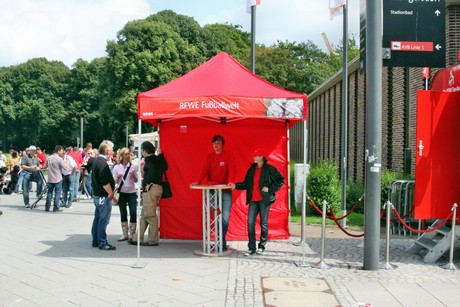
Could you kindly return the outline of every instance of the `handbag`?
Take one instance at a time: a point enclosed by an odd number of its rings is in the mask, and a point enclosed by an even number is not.
[[[119,186],[119,187],[114,190],[113,197],[111,197],[117,199],[117,202],[112,201],[112,205],[117,206],[120,194],[121,189],[123,185],[128,173],[131,166],[131,164],[130,163],[126,170],[122,179],[122,181]]]
[[[161,198],[172,198],[172,193],[170,185],[167,177],[166,172],[163,172],[163,177],[161,185],[163,188],[163,192]]]

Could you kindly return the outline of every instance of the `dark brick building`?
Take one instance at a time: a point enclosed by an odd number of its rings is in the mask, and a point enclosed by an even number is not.
[[[425,83],[421,72],[422,68],[383,67],[382,86],[382,169],[414,174],[416,141],[415,136],[416,96],[417,90],[424,89]],[[339,166],[341,159],[341,119],[342,97],[342,71],[340,71],[308,96],[309,109],[308,114],[308,163],[314,165],[323,160],[334,160]],[[350,61],[349,68],[348,111],[348,179],[364,182],[365,168],[364,155],[365,151],[366,101],[366,93],[365,74],[359,72],[359,58]],[[460,0],[446,0],[446,67],[459,63],[458,56],[460,50]],[[292,128],[290,132],[291,143],[290,154],[292,160],[303,161],[303,125],[299,123]],[[432,76],[437,70],[432,68]]]

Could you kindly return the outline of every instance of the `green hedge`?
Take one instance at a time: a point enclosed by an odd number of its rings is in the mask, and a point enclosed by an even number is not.
[[[337,175],[337,167],[333,161],[324,161],[310,168],[310,174],[307,181],[307,193],[317,206],[322,210],[322,204],[325,199],[328,202],[335,214],[339,214],[341,210],[341,185]],[[317,212],[310,206],[308,205],[307,214],[314,214]]]

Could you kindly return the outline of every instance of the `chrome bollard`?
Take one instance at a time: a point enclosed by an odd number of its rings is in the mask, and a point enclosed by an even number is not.
[[[386,261],[385,263],[381,263],[379,266],[380,269],[393,269],[397,267],[397,266],[391,264],[389,258],[390,260],[390,251],[389,253],[390,247],[390,228],[391,210],[393,207],[392,203],[389,201],[387,201],[384,206],[384,209],[386,206]]]
[[[449,263],[446,264],[442,266],[441,267],[445,269],[456,270],[457,270],[456,266],[453,263],[454,251],[456,235],[456,217],[457,207],[457,203],[454,203],[452,208],[453,214],[452,221],[451,240]]]
[[[321,248],[320,261],[317,263],[311,265],[312,267],[320,269],[328,269],[332,267],[328,265],[324,262],[325,237],[326,231],[326,212],[328,205],[328,203],[325,199],[323,202],[322,221],[321,242]]]

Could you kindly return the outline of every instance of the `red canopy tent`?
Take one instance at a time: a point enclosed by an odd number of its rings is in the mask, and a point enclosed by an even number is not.
[[[307,96],[282,89],[256,76],[226,53],[222,52],[200,66],[179,78],[160,87],[138,94],[138,116],[140,120],[156,125],[159,129],[161,148],[169,164],[168,177],[173,193],[173,198],[160,200],[161,213],[160,234],[161,238],[184,239],[202,239],[201,192],[189,188],[190,183],[196,181],[208,153],[212,151],[211,139],[216,133],[225,137],[225,149],[233,153],[237,162],[237,181],[243,181],[246,172],[252,160],[251,153],[255,148],[262,148],[266,153],[269,163],[277,167],[286,179],[286,183],[277,194],[277,201],[272,205],[269,218],[269,239],[285,239],[289,237],[288,222],[289,211],[288,202],[288,164],[287,153],[288,137],[287,131],[294,123],[306,119],[307,109]],[[227,239],[232,240],[247,240],[245,192],[235,190]]]

